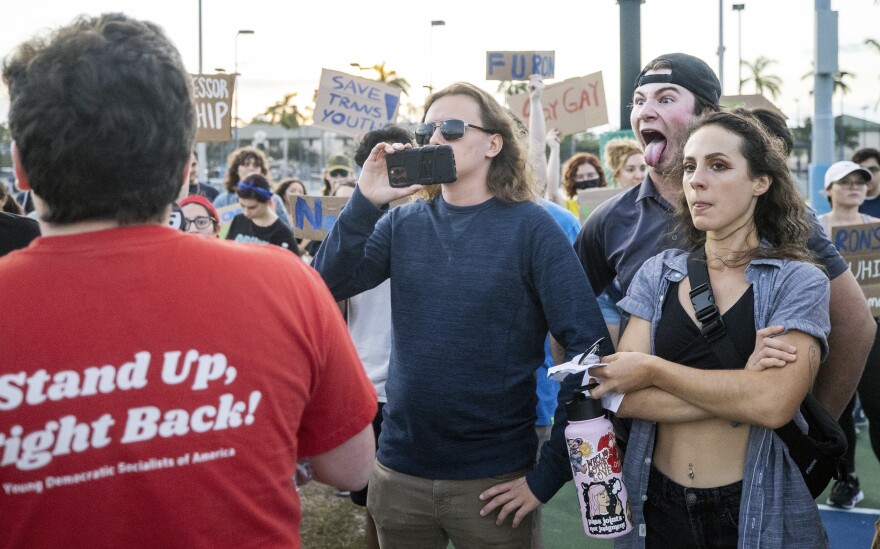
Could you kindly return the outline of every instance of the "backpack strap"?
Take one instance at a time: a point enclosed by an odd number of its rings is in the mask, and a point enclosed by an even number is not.
[[[743,367],[743,362],[729,336],[719,310],[716,305],[710,282],[705,250],[701,249],[691,253],[687,261],[688,273],[691,286],[690,299],[695,311],[696,317],[701,326],[701,333],[718,359],[726,369],[738,369]]]

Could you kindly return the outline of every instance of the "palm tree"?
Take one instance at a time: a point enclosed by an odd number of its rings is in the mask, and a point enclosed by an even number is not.
[[[843,80],[855,77],[855,74],[848,71],[839,70],[835,72],[833,79],[833,93],[840,91],[842,95],[848,94],[851,90],[848,84]],[[814,76],[814,71],[812,70],[802,76],[802,80],[805,80]],[[812,95],[813,91],[811,89],[810,94]]]
[[[386,69],[386,60],[380,63],[372,66],[363,66],[357,63],[351,63],[351,66],[358,68],[362,71],[366,71],[370,70],[375,71],[377,76],[376,80],[400,89],[402,94],[407,95],[410,88],[408,81],[397,74],[395,70],[390,70]]]
[[[290,93],[284,95],[283,99],[270,106],[262,113],[253,119],[257,122],[265,122],[271,124],[279,124],[287,129],[292,129],[300,126],[306,121],[306,117],[292,101],[296,97],[297,93]]]
[[[763,95],[765,89],[772,97],[775,100],[780,92],[780,87],[782,82],[780,77],[770,74],[765,74],[766,69],[772,64],[777,62],[760,55],[753,63],[744,60],[740,63],[750,71],[752,75],[740,81],[740,89],[744,83],[752,81],[755,88],[755,93]]]
[[[852,140],[852,136],[847,133],[850,130],[843,125],[844,103],[844,96],[852,90],[845,80],[855,77],[855,74],[848,71],[839,70],[834,73],[833,80],[833,93],[840,92],[840,114],[835,123],[835,129],[836,143],[839,149],[839,157],[843,157],[843,146],[851,146]],[[803,80],[814,76],[814,71],[811,70],[802,77]],[[813,89],[809,93],[813,95]]]

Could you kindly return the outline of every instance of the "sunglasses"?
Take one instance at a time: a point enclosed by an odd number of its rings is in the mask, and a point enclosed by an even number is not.
[[[418,145],[426,145],[429,141],[438,127],[443,138],[447,141],[455,141],[460,139],[465,135],[465,130],[469,127],[477,129],[489,134],[498,133],[473,124],[469,124],[459,119],[450,119],[435,123],[424,123],[418,126],[415,131],[415,140]]]
[[[349,171],[345,169],[335,169],[331,171],[330,170],[329,175],[332,177],[346,177],[349,175]]]
[[[185,218],[184,217],[186,225],[185,230],[190,230],[191,227],[194,226],[198,229],[203,230],[213,226],[216,221],[213,217],[203,216],[198,216],[193,219]]]

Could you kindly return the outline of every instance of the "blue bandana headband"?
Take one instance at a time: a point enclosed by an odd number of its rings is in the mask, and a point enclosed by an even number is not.
[[[273,196],[273,192],[269,190],[249,183],[239,182],[237,188],[239,191],[244,190],[249,190],[253,191],[258,195],[269,201]]]

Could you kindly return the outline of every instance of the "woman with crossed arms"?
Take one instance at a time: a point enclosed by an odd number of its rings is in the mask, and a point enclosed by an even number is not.
[[[624,481],[630,495],[634,531],[618,540],[618,547],[826,547],[828,542],[814,501],[784,443],[773,430],[792,420],[816,376],[820,361],[827,353],[829,283],[826,276],[812,263],[806,244],[809,233],[802,202],[788,172],[780,146],[753,117],[716,112],[702,119],[688,134],[680,165],[683,191],[677,215],[685,230],[690,251],[668,250],[644,263],[619,306],[632,315],[615,354],[603,359],[608,365],[590,371],[602,383],[590,392],[597,398],[611,390],[625,394],[617,415],[634,418],[624,462]],[[712,292],[743,369],[725,370],[710,344],[702,336],[689,295],[688,256],[705,252]]]

